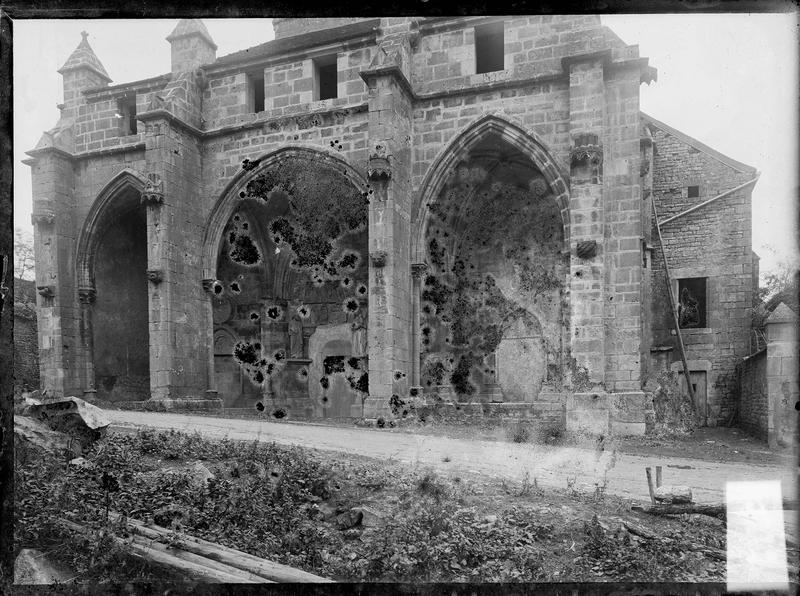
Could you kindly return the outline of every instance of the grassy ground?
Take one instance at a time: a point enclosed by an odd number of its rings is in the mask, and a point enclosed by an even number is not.
[[[78,582],[126,581],[162,577],[163,570],[149,568],[102,544],[89,545],[75,538],[66,539],[51,523],[59,514],[103,528],[106,496],[111,509],[219,543],[330,578],[345,581],[658,581],[724,581],[725,562],[685,548],[686,543],[724,549],[725,532],[721,521],[696,515],[689,519],[662,519],[631,513],[628,502],[602,494],[580,495],[567,485],[563,490],[542,491],[530,477],[514,485],[485,478],[443,474],[371,459],[260,443],[213,442],[178,432],[139,431],[134,433],[113,433],[87,454],[88,466],[77,468],[30,451],[18,454],[16,545],[41,548],[73,568]],[[654,539],[640,538],[623,529],[622,520],[641,525],[657,535]],[[363,523],[348,527],[348,512],[357,507],[368,507]],[[216,477],[210,481],[197,481],[192,470],[198,460]]]

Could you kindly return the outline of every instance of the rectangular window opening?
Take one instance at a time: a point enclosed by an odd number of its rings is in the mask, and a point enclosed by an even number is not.
[[[126,96],[118,100],[118,112],[120,120],[120,136],[125,136],[137,134],[136,105],[136,96]]]
[[[313,59],[314,82],[313,86],[314,94],[314,101],[330,99],[334,99],[338,97],[337,86],[338,88],[337,56],[334,54]]]
[[[263,71],[262,73],[254,74],[249,77],[250,96],[249,100],[251,112],[257,113],[265,111],[265,85]]]
[[[479,74],[504,70],[504,22],[492,23],[475,27],[475,41],[476,73]]]
[[[692,186],[688,186],[687,188],[687,192],[688,198],[696,198],[700,196],[700,188],[697,184]]]
[[[678,280],[678,315],[680,328],[707,328],[707,297],[706,293],[707,283],[707,278],[687,278]]]

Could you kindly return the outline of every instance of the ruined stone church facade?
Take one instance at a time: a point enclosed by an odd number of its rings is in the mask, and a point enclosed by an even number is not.
[[[212,38],[200,20],[182,20],[170,36],[172,72],[145,80],[114,85],[85,37],[63,66],[64,96],[59,123],[29,153],[32,172],[41,377],[49,393],[176,406],[277,407],[308,416],[376,416],[403,399],[488,404],[603,430],[643,433],[648,410],[647,380],[660,370],[676,370],[677,353],[660,250],[653,227],[653,200],[663,218],[678,217],[662,229],[693,375],[703,373],[705,423],[721,423],[733,398],[730,371],[748,349],[749,314],[758,264],[750,248],[750,193],[756,172],[639,112],[639,85],[655,80],[655,69],[593,16],[275,19],[275,40],[219,59]]]

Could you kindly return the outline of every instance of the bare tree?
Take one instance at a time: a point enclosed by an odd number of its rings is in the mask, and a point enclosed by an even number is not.
[[[35,265],[34,257],[33,238],[31,234],[19,228],[15,228],[14,235],[14,277],[21,279],[31,280],[34,279]]]

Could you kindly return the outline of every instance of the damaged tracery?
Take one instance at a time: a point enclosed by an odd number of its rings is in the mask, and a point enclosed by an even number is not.
[[[357,375],[344,373],[346,384],[323,385],[309,380],[324,376],[322,355],[336,354],[343,360],[354,357],[355,346],[364,351],[366,323],[358,322],[360,311],[366,312],[367,284],[366,236],[367,208],[364,198],[370,190],[360,191],[338,168],[324,162],[310,164],[306,159],[288,158],[262,169],[263,161],[243,163],[244,171],[255,173],[238,195],[240,203],[226,230],[226,252],[220,254],[220,287],[224,289],[214,303],[216,324],[239,336],[239,349],[232,359],[251,382],[243,387],[244,397],[265,405],[276,399],[304,399],[313,406],[349,415],[347,403],[358,406],[367,386],[365,353],[357,356],[365,359]],[[258,343],[266,345],[264,357],[250,362],[243,348]],[[314,331],[336,325],[336,336],[318,345]],[[236,379],[221,372],[218,381],[221,387],[231,386]]]

